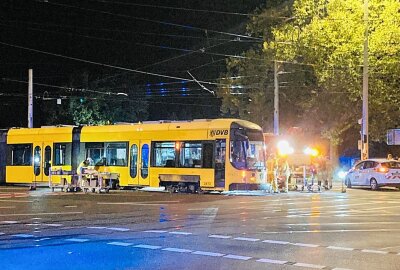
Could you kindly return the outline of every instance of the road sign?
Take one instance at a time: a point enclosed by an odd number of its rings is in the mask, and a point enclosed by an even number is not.
[[[391,129],[387,130],[387,144],[390,145],[400,145],[400,129]]]

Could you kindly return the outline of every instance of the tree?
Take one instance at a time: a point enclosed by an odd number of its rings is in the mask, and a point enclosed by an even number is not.
[[[288,19],[273,25],[262,22],[266,18],[259,14],[271,14],[271,9],[264,10],[252,17],[248,29],[257,34],[262,33],[265,40],[263,48],[256,48],[254,53],[264,58],[266,63],[276,60],[292,63],[283,65],[284,71],[288,68],[299,71],[304,70],[302,74],[288,74],[287,81],[296,82],[290,90],[284,92],[291,101],[295,100],[295,110],[289,109],[288,114],[300,113],[299,123],[309,129],[314,129],[339,144],[346,129],[357,126],[357,121],[361,116],[361,103],[363,48],[364,37],[363,4],[362,0],[296,0],[285,9]],[[400,76],[400,68],[398,64],[400,53],[400,3],[395,0],[369,0],[369,60],[370,66],[369,89],[370,134],[372,139],[381,140],[387,128],[397,126],[400,115],[400,94],[399,90]],[[246,68],[237,63],[227,67],[231,70],[252,70],[258,63],[248,61]],[[235,108],[235,97],[230,102],[224,99],[223,107]]]
[[[72,76],[68,87],[65,88],[69,95],[65,97],[69,100],[61,105],[51,105],[46,108],[47,124],[52,124],[69,123],[77,125],[94,125],[109,124],[119,122],[136,122],[146,120],[148,116],[148,105],[145,99],[141,98],[135,99],[129,97],[133,97],[138,89],[135,88],[129,89],[127,82],[123,90],[117,89],[122,92],[128,94],[128,96],[119,94],[113,89],[114,85],[108,81],[106,85],[99,86],[100,80],[92,79],[93,83],[89,83],[89,72],[84,72],[80,74]],[[118,77],[118,84],[125,79]]]

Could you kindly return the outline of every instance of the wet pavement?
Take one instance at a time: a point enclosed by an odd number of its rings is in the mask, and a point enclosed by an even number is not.
[[[48,188],[40,188],[35,191],[28,191],[27,187],[1,186],[0,191],[0,265],[5,269],[207,269],[400,269],[400,192],[393,189],[374,191],[359,189],[348,189],[346,193],[341,193],[340,188],[319,193],[299,192],[258,196],[207,194],[173,194],[158,192],[129,191],[112,191],[108,194],[51,192]]]

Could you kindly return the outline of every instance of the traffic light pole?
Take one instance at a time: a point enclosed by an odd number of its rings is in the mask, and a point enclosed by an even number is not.
[[[28,89],[28,128],[33,128],[33,70],[31,69],[29,69],[28,76],[29,74]]]
[[[278,74],[278,64],[276,60],[274,62],[274,123],[274,135],[279,135],[279,93]]]

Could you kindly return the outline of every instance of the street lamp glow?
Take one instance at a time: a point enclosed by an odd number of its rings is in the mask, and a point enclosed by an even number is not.
[[[290,146],[288,141],[282,140],[277,143],[277,146],[279,155],[284,156],[289,155],[294,153],[294,149]]]

